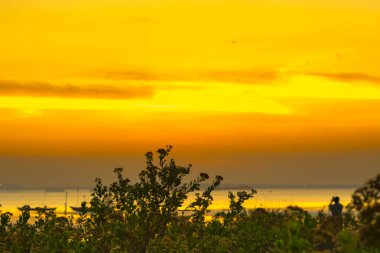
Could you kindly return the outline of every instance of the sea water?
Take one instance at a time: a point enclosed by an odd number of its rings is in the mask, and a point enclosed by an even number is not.
[[[261,207],[272,209],[281,209],[291,205],[295,205],[312,212],[315,212],[324,208],[330,203],[332,196],[339,196],[342,204],[347,205],[351,200],[351,196],[355,189],[351,188],[258,188],[254,197],[244,203],[244,207],[248,209],[253,209]],[[74,213],[69,206],[80,206],[82,201],[90,201],[91,197],[91,190],[87,189],[68,189],[63,191],[52,192],[44,190],[0,190],[0,209],[2,212],[9,211],[17,216],[19,212],[17,208],[26,205],[33,207],[56,207],[56,214],[64,214],[66,205],[66,214]],[[228,209],[229,205],[228,194],[229,190],[219,190],[212,193],[214,200],[209,210],[218,211]],[[183,209],[196,198],[193,192],[188,198],[181,209]],[[230,190],[236,195],[237,190]]]

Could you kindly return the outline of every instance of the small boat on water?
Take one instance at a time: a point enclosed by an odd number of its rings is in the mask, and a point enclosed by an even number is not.
[[[48,206],[40,207],[34,207],[24,206],[22,207],[17,207],[17,209],[21,211],[25,209],[26,208],[27,208],[31,211],[54,211],[58,208],[54,207],[46,207]]]
[[[82,207],[78,206],[80,207],[70,206],[71,209],[76,212],[80,212],[82,209]]]
[[[78,213],[82,212],[82,207],[80,206],[70,206],[70,208],[74,211]],[[87,207],[87,211],[85,212],[89,212],[88,209],[88,205]]]

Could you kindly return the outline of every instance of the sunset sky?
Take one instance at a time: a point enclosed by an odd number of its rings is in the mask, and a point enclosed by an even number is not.
[[[89,186],[96,176],[111,180],[113,167],[124,167],[132,178],[144,165],[144,153],[170,144],[174,146],[173,154],[182,164],[193,163],[195,173],[202,171],[223,175],[228,183],[281,184],[360,184],[380,171],[380,1],[376,0],[206,0],[0,0],[0,183],[27,186]]]

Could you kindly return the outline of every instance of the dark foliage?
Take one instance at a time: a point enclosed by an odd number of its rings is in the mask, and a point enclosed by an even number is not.
[[[377,177],[368,181],[366,185],[356,190],[352,196],[353,200],[353,205],[359,213],[359,217],[361,225],[360,230],[360,236],[362,241],[365,245],[367,247],[380,249],[380,174]]]
[[[115,169],[116,181],[109,186],[105,186],[100,179],[96,179],[90,203],[83,202],[78,217],[58,217],[54,212],[43,209],[38,210],[37,216],[31,222],[31,211],[29,206],[24,206],[16,223],[11,222],[12,213],[0,213],[0,252],[18,252],[22,253],[33,252],[141,252],[262,252],[314,252],[379,253],[379,176],[353,194],[353,205],[344,214],[343,226],[337,229],[327,214],[321,211],[315,218],[299,207],[291,206],[284,210],[268,210],[261,208],[247,211],[243,207],[244,202],[253,197],[256,191],[229,193],[230,206],[228,211],[218,213],[208,221],[204,220],[213,201],[212,192],[222,183],[222,176],[216,176],[205,190],[201,191],[201,184],[209,180],[209,176],[203,172],[193,180],[186,180],[192,166],[178,166],[173,159],[168,159],[172,146],[157,151],[158,160],[155,164],[153,152],[146,153],[146,168],[140,172],[138,181],[134,183],[124,177],[122,168]],[[180,213],[185,201],[191,193],[195,194],[195,200],[186,207],[186,212]],[[359,220],[355,215],[354,208],[359,214]]]

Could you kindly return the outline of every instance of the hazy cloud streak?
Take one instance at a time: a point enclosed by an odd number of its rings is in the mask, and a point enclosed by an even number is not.
[[[307,75],[313,76],[330,79],[333,80],[345,82],[355,82],[362,81],[374,83],[380,83],[380,76],[375,76],[364,73],[356,72],[346,72],[334,73],[314,72],[308,72]]]
[[[281,72],[274,70],[254,70],[250,71],[220,71],[208,72],[204,73],[203,78],[213,81],[217,81],[230,82],[242,84],[267,84],[272,82],[280,78]]]
[[[133,70],[119,71],[96,71],[95,75],[108,79],[113,79],[133,81],[164,81],[173,82],[177,81],[192,82],[196,81],[203,82],[203,81],[210,82],[225,82],[243,84],[268,84],[282,77],[280,72],[274,69],[266,69],[262,70],[248,70],[236,71],[232,70],[200,71],[176,73],[158,73],[147,71],[137,71]]]
[[[141,86],[133,86],[129,85],[125,88],[121,88],[107,85],[99,85],[83,86],[67,84],[69,85],[53,85],[48,83],[36,82],[24,83],[12,81],[0,80],[0,96],[23,96],[48,97],[84,98],[93,98],[116,99],[126,99],[149,98],[154,95],[154,91],[153,87],[145,85]]]

